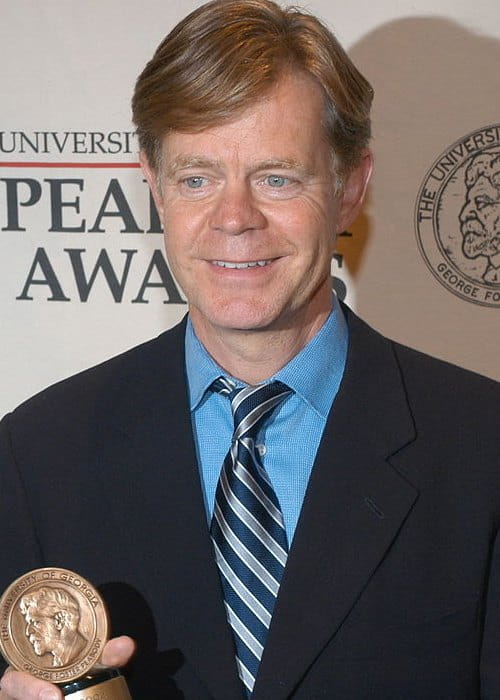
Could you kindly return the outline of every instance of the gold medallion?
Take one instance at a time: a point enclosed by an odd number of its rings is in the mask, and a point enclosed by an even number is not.
[[[15,669],[56,684],[66,684],[85,675],[98,662],[108,638],[108,615],[103,601],[96,589],[84,578],[69,570],[53,567],[32,570],[14,581],[5,591],[0,599],[0,650],[8,663]]]

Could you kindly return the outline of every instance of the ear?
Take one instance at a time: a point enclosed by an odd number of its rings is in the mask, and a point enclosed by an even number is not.
[[[370,149],[365,149],[362,153],[359,163],[350,173],[344,185],[341,195],[341,202],[337,229],[336,233],[340,233],[348,228],[355,219],[358,214],[364,199],[366,191],[371,175],[373,167],[373,157]]]
[[[144,151],[140,151],[139,158],[143,173],[147,181],[162,223],[164,219],[164,210],[162,194],[159,187],[157,171],[152,167]]]
[[[55,626],[58,631],[61,631],[65,625],[65,616],[63,611],[59,611],[55,614],[54,618]]]

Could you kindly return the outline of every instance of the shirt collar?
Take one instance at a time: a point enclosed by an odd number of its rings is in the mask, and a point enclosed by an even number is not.
[[[322,417],[326,418],[332,403],[332,399],[336,394],[342,378],[346,360],[348,341],[348,333],[347,324],[337,299],[334,294],[333,308],[327,319],[321,328],[308,344],[268,381],[279,380],[288,385],[300,398],[306,402]],[[185,352],[190,404],[191,411],[195,410],[204,397],[207,390],[216,378],[225,373],[209,354],[197,337],[190,319],[188,319],[185,341]]]

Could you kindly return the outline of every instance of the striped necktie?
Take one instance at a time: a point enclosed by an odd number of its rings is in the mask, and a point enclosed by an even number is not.
[[[224,594],[227,617],[233,631],[236,649],[236,659],[239,675],[249,697],[252,692],[287,557],[288,547],[280,506],[267,474],[254,449],[256,435],[263,421],[293,390],[279,382],[236,389],[228,379],[220,376],[212,385],[212,389],[230,398],[234,421],[234,429],[232,445],[224,460],[216,492],[211,531]]]

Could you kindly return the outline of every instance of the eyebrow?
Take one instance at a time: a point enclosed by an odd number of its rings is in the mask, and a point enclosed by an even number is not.
[[[254,170],[263,170],[280,169],[289,170],[293,169],[302,171],[306,171],[305,170],[304,166],[298,161],[294,159],[271,159],[267,160],[260,161],[254,164]]]
[[[171,162],[166,165],[166,175],[171,176],[179,170],[201,168],[210,168],[223,169],[223,165],[222,161],[195,155],[181,155],[175,157]],[[251,172],[257,172],[263,170],[297,170],[307,175],[311,173],[296,159],[288,158],[283,159],[279,158],[272,158],[266,160],[258,161],[251,166]]]
[[[179,170],[192,168],[215,167],[220,167],[221,165],[220,161],[216,160],[212,160],[201,156],[189,155],[182,155],[180,156],[176,156],[172,161],[167,164],[165,169],[167,175],[171,175]]]

